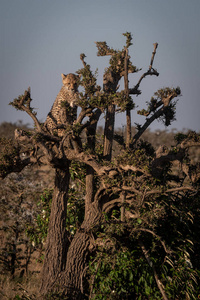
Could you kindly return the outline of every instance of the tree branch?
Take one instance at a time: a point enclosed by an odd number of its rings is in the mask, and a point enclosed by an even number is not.
[[[157,46],[158,48],[158,43],[154,43],[153,46],[154,44],[154,52],[153,50],[151,60],[148,71],[144,73],[143,74],[140,78],[138,82],[135,86],[134,88],[130,89],[129,90],[129,94],[134,94],[139,95],[141,93],[138,89],[142,81],[146,76],[150,75],[150,76],[154,75],[159,76],[159,74],[156,70],[152,68],[156,52]]]
[[[22,160],[18,157],[12,165],[12,167],[8,169],[3,172],[0,173],[0,178],[3,179],[8,175],[13,172],[19,173],[20,172],[27,166],[37,162],[37,160],[32,157],[28,157],[28,158]]]
[[[28,115],[32,118],[34,122],[38,132],[42,132],[42,129],[40,124],[37,118],[36,119],[36,114],[30,106],[30,104],[32,100],[30,94],[30,88],[29,86],[28,90],[25,90],[24,95],[20,96],[16,99],[12,100],[14,101],[9,103],[9,104],[20,110],[27,112]]]
[[[144,132],[151,124],[154,121],[163,115],[169,105],[171,101],[174,97],[177,97],[177,94],[173,92],[168,96],[163,98],[161,102],[159,102],[162,107],[153,114],[150,118],[146,118],[146,122],[143,125],[138,131],[133,138],[132,145],[135,145],[138,140]]]
[[[129,96],[129,89],[128,72],[128,61],[129,59],[128,54],[128,50],[126,47],[125,52],[124,69],[124,84],[125,92],[127,99]],[[126,124],[127,122],[126,131],[126,146],[128,149],[130,144],[131,138],[131,110],[127,108],[126,111]]]

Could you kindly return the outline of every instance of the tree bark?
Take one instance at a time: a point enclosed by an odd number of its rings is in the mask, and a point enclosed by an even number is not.
[[[67,196],[70,176],[69,171],[69,162],[68,162],[65,170],[56,169],[55,182],[55,186],[52,201],[48,233],[46,245],[46,250],[42,273],[41,284],[40,290],[43,295],[49,292],[52,288],[57,279],[60,272],[64,270],[66,264],[68,241],[66,227],[67,203]]]
[[[108,107],[106,115],[106,120],[104,134],[104,152],[103,154],[105,159],[109,161],[111,161],[112,155],[112,148],[114,131],[115,115],[115,105],[113,104]]]
[[[124,87],[127,99],[129,96],[129,89],[128,72],[128,61],[129,63],[128,49],[126,48],[125,52],[124,69]],[[126,113],[126,121],[127,125],[126,130],[126,147],[129,148],[131,140],[131,110],[127,108]]]
[[[62,297],[67,296],[69,299],[74,300],[84,299],[83,283],[84,273],[85,268],[88,255],[89,251],[90,239],[90,234],[82,229],[76,233],[72,242],[69,248],[65,270],[60,276],[58,290],[62,292]]]
[[[58,289],[62,292],[62,297],[67,296],[71,300],[80,300],[85,299],[84,286],[84,280],[86,273],[85,274],[87,263],[88,257],[90,252],[93,248],[93,236],[91,230],[94,226],[98,226],[101,215],[101,210],[99,209],[98,202],[93,202],[90,207],[81,228],[77,231],[69,248],[67,256],[67,260],[65,270],[60,276]]]

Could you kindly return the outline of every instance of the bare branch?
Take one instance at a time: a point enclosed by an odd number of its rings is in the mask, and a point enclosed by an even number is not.
[[[136,173],[137,172],[144,174],[148,176],[150,176],[150,174],[146,171],[145,170],[138,167],[136,167],[132,165],[127,165],[129,164],[125,165],[126,166],[120,164],[118,168],[124,171],[132,171]]]
[[[154,51],[152,52],[151,63],[150,61],[149,71],[152,70],[153,63],[156,52],[157,46],[158,48],[158,43],[154,43],[153,46],[154,44]]]
[[[183,187],[178,187],[165,190],[166,191],[160,190],[153,190],[146,192],[146,195],[144,196],[148,196],[152,194],[161,194],[178,192],[187,190],[190,191],[194,192],[195,190],[195,189],[189,186],[185,186]]]
[[[157,46],[158,48],[158,43],[154,43],[153,46],[154,44],[154,52],[153,50],[151,60],[148,71],[144,73],[143,74],[140,78],[138,82],[135,86],[134,88],[130,89],[129,90],[129,94],[135,94],[137,95],[141,93],[139,90],[139,87],[142,81],[146,76],[150,75],[150,76],[154,75],[159,76],[159,74],[156,70],[152,68],[156,52]]]

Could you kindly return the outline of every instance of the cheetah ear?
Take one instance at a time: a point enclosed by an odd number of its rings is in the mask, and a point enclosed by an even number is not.
[[[66,75],[62,73],[61,76],[63,80],[66,76]]]

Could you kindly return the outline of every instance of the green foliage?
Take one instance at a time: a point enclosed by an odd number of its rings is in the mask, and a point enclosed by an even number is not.
[[[40,200],[37,205],[40,212],[36,217],[35,224],[27,227],[26,232],[27,235],[34,246],[39,246],[37,245],[43,244],[46,239],[47,235],[49,220],[51,209],[52,196],[53,190],[44,190],[43,194],[41,195]]]
[[[132,149],[121,152],[121,155],[117,156],[116,160],[118,165],[120,162],[120,164],[127,165],[127,164],[139,167],[146,167],[148,168],[150,163],[152,160],[154,156],[155,151],[151,144],[145,141],[141,140],[140,140],[134,148]]]
[[[147,109],[142,109],[137,112],[137,113],[141,115],[148,116],[153,113],[154,114],[155,114],[156,118],[157,119],[161,121],[167,126],[171,125],[171,124],[175,119],[176,111],[176,107],[177,101],[171,102],[172,99],[181,95],[181,91],[179,87],[175,88],[170,88],[166,88],[160,89],[156,92],[155,92],[153,97],[151,99],[147,104],[148,105]],[[155,112],[156,113],[158,110],[163,104],[164,107],[161,114],[160,113],[156,116]]]
[[[200,290],[198,285],[199,283],[198,279],[200,274],[199,271],[197,271],[191,268],[191,264],[189,260],[185,260],[180,254],[180,256],[172,265],[171,261],[167,263],[167,261],[163,266],[163,274],[162,272],[163,281],[165,285],[165,289],[169,299],[197,299],[197,298],[199,294]]]
[[[91,71],[90,66],[89,64],[85,63],[84,58],[86,57],[85,54],[81,54],[80,57],[84,64],[84,68],[78,70],[77,72],[81,77],[79,84],[84,87],[84,96],[86,100],[88,96],[90,96],[94,95],[98,90],[99,92],[99,86],[96,85],[98,70],[95,71],[95,74]],[[81,101],[79,101],[79,105],[81,106]]]
[[[36,116],[37,113],[33,111],[33,109],[30,105],[30,104],[32,100],[30,94],[30,87],[26,90],[25,90],[24,94],[19,96],[19,97],[14,99],[13,101],[8,104],[11,105],[16,108],[15,109],[23,111],[27,109],[34,115]]]
[[[199,287],[200,281],[200,266],[193,253],[195,244],[200,246],[199,233],[200,228],[199,217],[199,193],[190,191],[183,193],[165,191],[170,188],[170,179],[171,165],[168,161],[169,165],[163,166],[163,175],[165,179],[161,178],[155,180],[151,174],[147,172],[146,178],[143,173],[127,171],[123,175],[123,182],[128,187],[137,189],[141,194],[133,193],[131,198],[130,194],[123,204],[125,211],[125,221],[121,223],[121,214],[120,210],[122,203],[116,201],[116,205],[103,214],[104,220],[99,231],[93,233],[96,237],[96,250],[90,260],[89,268],[90,288],[91,299],[163,299],[155,278],[157,275],[168,299],[196,299],[200,293]],[[121,164],[135,166],[143,170],[150,169],[151,162],[154,157],[154,150],[150,143],[140,141],[135,148],[125,152],[116,158],[117,165]],[[181,136],[180,141],[187,140],[188,136],[197,142],[199,137],[193,133]],[[109,200],[114,202],[118,196],[113,194]],[[144,256],[143,245],[147,250]],[[154,192],[159,186],[159,193]],[[126,211],[131,217],[126,218]],[[120,184],[112,182],[113,186]]]
[[[103,42],[96,42],[96,44],[98,51],[97,55],[100,56],[104,56],[108,54],[109,53],[111,55],[115,54],[116,52],[117,51],[109,47],[105,41]]]
[[[78,229],[79,229],[80,225],[83,221],[84,217],[84,200],[81,196],[79,192],[72,188],[70,190],[69,188],[68,200],[67,215],[66,224],[66,228],[69,233],[70,233],[71,237],[73,237]]]
[[[200,140],[200,134],[197,134],[197,133],[193,131],[190,131],[186,134],[180,133],[176,134],[174,138],[177,142],[179,144],[184,141],[197,142],[199,142]]]
[[[138,248],[132,251],[126,250],[122,251],[122,248],[121,251],[115,251],[112,255],[112,260],[110,254],[103,252],[98,254],[94,262],[90,262],[89,269],[91,276],[93,280],[92,292],[93,296],[92,299],[144,299],[144,297],[148,297],[148,299],[161,299],[160,295],[155,286],[152,271],[147,262],[144,261]]]
[[[127,39],[126,42],[126,47],[129,48],[132,44],[131,40],[132,42],[132,36],[130,32],[127,32],[123,34]]]
[[[26,230],[26,234],[29,238],[32,244],[36,247],[43,244],[45,242],[47,235],[50,215],[51,211],[51,207],[53,192],[52,188],[51,190],[44,190],[43,194],[41,195],[40,200],[37,205],[40,212],[36,215],[35,224],[28,225]],[[84,201],[80,194],[78,190],[71,187],[68,192],[68,196],[66,224],[66,228],[72,237],[76,232],[83,220],[84,216]],[[75,180],[76,175],[79,175],[79,181],[81,177],[79,172],[77,174],[77,166],[74,165],[71,169],[71,174]]]
[[[171,124],[175,119],[176,121],[175,115],[176,117],[176,103],[178,102],[173,102],[175,103],[170,103],[165,109],[163,114],[164,115],[160,117],[160,120],[163,122],[165,126],[167,126],[171,125]]]
[[[97,247],[93,257],[90,258],[89,269],[90,284],[92,299],[162,299],[161,293],[155,279],[155,272],[159,279],[166,294],[169,299],[183,299],[187,295],[186,299],[196,299],[199,293],[200,272],[191,264],[191,259],[194,235],[192,231],[194,218],[192,212],[196,215],[195,208],[191,209],[191,203],[194,199],[188,199],[184,197],[176,201],[173,195],[166,197],[164,193],[156,197],[155,196],[147,198],[139,207],[137,201],[135,205],[130,206],[126,203],[126,210],[133,213],[137,210],[137,217],[125,223],[120,222],[120,213],[119,209],[113,209],[109,214],[105,214],[105,222],[102,224],[101,229],[97,234]],[[142,243],[148,251],[148,260],[145,258],[141,245]]]

